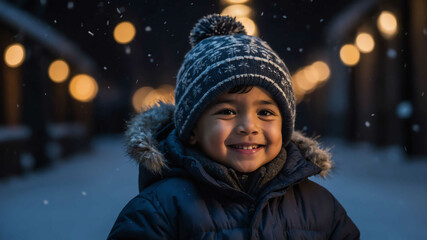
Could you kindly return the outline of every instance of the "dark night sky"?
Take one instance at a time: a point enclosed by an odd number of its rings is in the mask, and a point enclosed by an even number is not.
[[[222,7],[218,1],[125,1],[71,1],[63,0],[47,1],[45,5],[40,4],[41,1],[11,1],[17,6],[44,20],[77,44],[89,55],[93,57],[101,69],[107,66],[106,78],[114,81],[135,80],[126,78],[147,79],[140,82],[165,83],[174,83],[174,78],[185,53],[189,50],[188,37],[189,32],[197,20],[204,15],[221,11]],[[321,48],[324,42],[323,33],[330,20],[342,9],[349,5],[353,1],[311,0],[301,0],[297,1],[252,1],[255,12],[255,20],[258,25],[260,37],[268,42],[286,62],[291,72],[303,64],[312,50]],[[112,34],[115,25],[124,20],[133,22],[137,30],[137,35],[134,41],[129,44],[132,54],[126,54],[125,47],[114,42]],[[147,26],[152,27],[150,32],[144,31]],[[69,9],[68,2],[73,2],[73,8]]]

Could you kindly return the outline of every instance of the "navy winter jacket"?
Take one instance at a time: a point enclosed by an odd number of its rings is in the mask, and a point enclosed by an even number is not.
[[[164,126],[172,119],[173,106],[161,105],[133,119],[127,132],[129,143],[129,153],[140,162],[140,193],[126,205],[118,217],[107,239],[290,239],[359,239],[360,233],[343,208],[329,191],[306,178],[318,174],[325,175],[332,165],[329,155],[318,147],[318,143],[296,132],[284,150],[286,157],[283,167],[268,183],[264,184],[256,195],[251,195],[223,181],[212,177],[203,166],[198,158],[188,153],[185,146],[180,143],[174,133],[173,125]]]

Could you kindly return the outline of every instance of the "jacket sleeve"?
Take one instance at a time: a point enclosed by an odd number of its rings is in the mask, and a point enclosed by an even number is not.
[[[329,239],[338,240],[343,240],[343,239],[347,240],[360,239],[360,234],[359,230],[347,214],[345,210],[338,201],[334,198],[334,219],[333,223],[332,232]]]
[[[151,239],[155,240],[160,239],[174,239],[173,226],[168,219],[162,206],[156,198],[139,195],[130,201],[124,208],[119,215],[107,239],[110,240],[117,240],[124,239],[128,240],[137,239]]]

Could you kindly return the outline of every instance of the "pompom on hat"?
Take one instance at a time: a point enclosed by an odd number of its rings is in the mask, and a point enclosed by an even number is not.
[[[186,55],[178,74],[175,92],[175,108],[174,119],[177,135],[182,142],[188,143],[191,133],[201,114],[210,102],[227,90],[237,86],[258,86],[267,90],[279,106],[283,121],[282,127],[283,143],[286,147],[289,142],[293,132],[295,121],[295,100],[292,85],[291,76],[285,64],[275,52],[271,49],[267,43],[256,37],[247,35],[243,25],[233,17],[211,14],[200,19],[190,33],[190,43],[193,47]]]

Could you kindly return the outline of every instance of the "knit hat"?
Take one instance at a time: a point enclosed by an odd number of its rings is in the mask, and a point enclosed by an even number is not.
[[[236,86],[244,85],[249,86],[258,86],[264,88],[270,93],[280,109],[283,121],[282,126],[283,143],[285,147],[290,140],[295,125],[295,100],[291,82],[291,76],[285,64],[275,52],[269,47],[267,43],[256,37],[247,35],[243,25],[234,18],[215,14],[202,17],[190,32],[190,43],[193,47],[186,55],[178,74],[175,92],[175,109],[174,118],[177,135],[182,142],[188,143],[191,133],[201,114],[210,102],[227,90]]]

